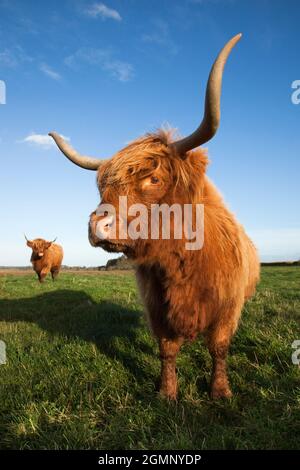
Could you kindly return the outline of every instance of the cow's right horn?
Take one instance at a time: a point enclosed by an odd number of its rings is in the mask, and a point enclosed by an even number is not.
[[[96,171],[103,162],[103,160],[101,159],[81,155],[66,142],[60,135],[55,132],[50,132],[48,135],[52,137],[59,148],[66,157],[75,164],[85,169],[92,170]]]
[[[223,70],[228,57],[232,49],[240,39],[242,35],[240,33],[233,37],[222,49],[212,67],[207,84],[206,92],[204,116],[202,121],[198,128],[191,135],[173,143],[171,145],[176,151],[178,155],[184,156],[188,151],[201,145],[210,140],[216,134],[220,121],[220,104],[221,90]]]

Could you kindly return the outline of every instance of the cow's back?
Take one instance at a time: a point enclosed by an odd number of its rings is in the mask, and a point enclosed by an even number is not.
[[[48,255],[49,261],[51,265],[51,268],[58,268],[61,266],[63,258],[63,254],[64,255],[62,246],[58,244],[52,243],[52,244],[48,250]]]

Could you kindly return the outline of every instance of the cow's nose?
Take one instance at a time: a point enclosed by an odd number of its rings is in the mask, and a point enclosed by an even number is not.
[[[105,229],[107,227],[111,227],[113,223],[114,218],[111,214],[110,216],[106,216],[103,220]]]
[[[109,237],[111,229],[114,223],[114,216],[110,215],[104,217],[97,221],[95,229],[95,233],[98,238],[101,239],[105,239]]]

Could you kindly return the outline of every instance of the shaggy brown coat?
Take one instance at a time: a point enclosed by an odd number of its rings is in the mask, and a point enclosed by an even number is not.
[[[91,214],[89,233],[91,243],[95,246],[100,246],[109,251],[122,251],[135,261],[138,284],[153,333],[158,338],[162,368],[161,375],[160,392],[170,398],[176,398],[177,384],[175,363],[177,354],[184,341],[195,339],[199,332],[204,335],[213,360],[211,395],[214,398],[231,396],[225,362],[231,338],[236,330],[244,302],[253,294],[259,278],[259,263],[256,249],[242,227],[225,205],[220,194],[205,174],[208,161],[205,151],[201,149],[188,152],[184,158],[178,156],[171,147],[171,133],[160,131],[137,140],[118,153],[98,169],[98,182],[102,203],[111,203],[118,209],[118,196],[128,195],[128,203],[143,203],[149,207],[154,203],[204,204],[204,244],[201,250],[190,251],[185,248],[186,239],[130,240],[99,240],[96,235],[96,224],[101,218],[95,213]]]
[[[49,272],[50,272],[53,280],[57,277],[61,268],[63,257],[63,248],[59,245],[52,242],[49,242],[43,239],[38,238],[31,241],[28,239],[27,244],[32,250],[31,261],[34,271],[37,273],[39,281],[42,283]]]

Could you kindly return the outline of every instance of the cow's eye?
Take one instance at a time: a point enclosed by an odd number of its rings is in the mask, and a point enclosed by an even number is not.
[[[154,184],[158,184],[159,183],[159,179],[155,176],[152,176],[151,179],[151,183]]]

